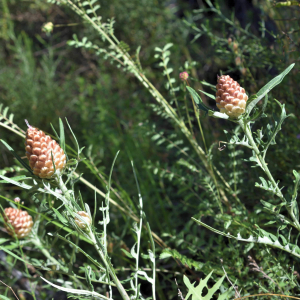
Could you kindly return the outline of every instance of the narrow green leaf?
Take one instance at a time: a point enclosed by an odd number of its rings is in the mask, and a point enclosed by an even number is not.
[[[274,78],[269,82],[262,88],[259,91],[256,95],[257,97],[255,100],[248,104],[247,103],[246,111],[248,116],[257,103],[278,84],[281,83],[284,78],[291,70],[294,66],[296,64],[292,64],[287,68],[280,74]]]
[[[10,180],[18,181],[27,179],[31,179],[31,177],[26,177],[25,175],[21,175],[21,176],[10,177]],[[0,183],[10,183],[6,180],[1,180]]]
[[[59,238],[69,244],[70,244],[74,247],[80,252],[86,256],[93,264],[99,268],[101,268],[102,270],[102,268],[101,264],[94,259],[83,250],[77,245],[64,237],[58,234],[49,234],[48,232],[48,235],[53,236],[55,236]]]
[[[14,150],[13,148],[8,145],[5,141],[1,139],[2,140],[0,140],[13,155],[21,164],[21,165],[31,173],[32,176],[33,174],[33,173],[31,169],[21,158]]]
[[[51,157],[52,163],[54,170],[54,175],[56,172],[56,168],[55,164],[52,150],[51,151]]]
[[[281,114],[279,118],[274,116],[275,125],[273,130],[269,136],[268,140],[265,144],[263,152],[265,152],[267,151],[269,146],[272,145],[276,144],[275,139],[276,136],[281,129],[281,126],[286,118],[287,118],[291,115],[286,115],[285,105],[280,103],[280,102],[275,99],[274,99],[281,109]]]
[[[130,252],[129,252],[126,250],[122,248],[121,247],[121,251],[123,251],[123,252],[127,257],[132,258],[133,258],[133,257]]]
[[[83,295],[91,296],[96,297],[101,299],[105,299],[109,300],[109,298],[108,298],[103,295],[97,293],[93,291],[82,290],[69,288],[65,288],[54,284],[50,282],[44,278],[40,276],[43,280],[52,286],[58,289],[69,293]]]
[[[207,96],[214,100],[216,99],[216,96],[208,93],[201,90],[198,90]]]
[[[66,152],[65,149],[65,141],[64,126],[62,121],[60,117],[59,119],[60,135],[60,147],[64,150],[62,151]]]
[[[261,88],[257,94],[258,98],[259,97],[262,95],[264,95],[272,89],[277,85],[282,82],[282,81],[286,75],[290,72],[293,67],[294,67],[295,63],[293,63],[280,74],[274,78],[269,82],[262,88]]]
[[[195,102],[197,104],[198,108],[206,112],[206,113],[210,111],[213,112],[211,109],[204,104],[199,94],[192,88],[187,86],[188,87],[186,87],[190,94],[192,98]]]
[[[213,89],[216,90],[216,85],[213,85],[205,81],[200,81],[201,84],[207,86],[208,86]]]
[[[2,244],[10,240],[11,239],[0,238],[0,244]]]
[[[240,241],[242,241],[250,243],[255,243],[264,244],[269,246],[274,247],[287,252],[290,254],[300,258],[300,249],[297,245],[289,243],[288,244],[283,246],[275,235],[269,233],[262,229],[256,224],[255,225],[259,230],[260,236],[255,236],[249,235],[251,236],[247,239],[241,237],[240,233],[238,233],[237,237],[234,236],[229,233],[225,233],[218,230],[206,224],[201,221],[194,218],[191,219],[195,221],[195,222],[220,235]]]
[[[8,110],[9,110],[9,107],[5,107],[2,113],[2,114],[4,117],[5,118],[6,118]]]
[[[80,151],[78,142],[75,135],[72,130],[70,125],[69,124],[67,120],[67,119],[66,117],[66,121],[69,128],[72,134],[75,141],[75,145],[77,146],[77,151],[79,157],[81,151]]]
[[[51,122],[50,125],[57,139],[59,140],[59,136],[57,132]]]
[[[53,207],[54,208],[52,208],[54,212],[58,218],[61,223],[62,221],[62,223],[67,225],[68,223],[68,222],[60,213],[57,209]]]
[[[262,104],[261,107],[260,106],[252,117],[248,118],[248,121],[252,121],[257,120],[262,117],[265,116],[264,113],[267,106],[268,100],[268,95],[266,94],[265,96]]]
[[[1,295],[0,294],[0,299],[5,300],[10,300],[12,299],[5,296]]]
[[[298,193],[298,189],[300,180],[300,175],[297,171],[293,170],[293,173],[295,177],[294,184],[294,191],[291,202],[292,202],[296,201]]]
[[[21,183],[5,176],[4,175],[0,175],[0,178],[5,179],[3,180],[7,183],[10,183],[14,185],[18,186],[24,189],[30,189],[33,187],[24,183]]]
[[[26,264],[30,265],[32,264],[28,261],[26,261],[21,258],[9,250],[5,248],[7,247],[0,246],[0,250],[2,250],[8,254],[16,258],[16,259],[21,261],[25,263]]]
[[[265,207],[273,212],[275,212],[277,207],[276,206],[269,203],[263,200],[260,200],[260,201],[263,205]]]

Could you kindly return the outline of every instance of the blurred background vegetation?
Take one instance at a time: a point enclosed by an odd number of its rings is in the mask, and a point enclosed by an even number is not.
[[[105,182],[100,178],[106,178],[117,150],[121,150],[113,172],[114,187],[136,213],[138,200],[130,159],[134,162],[141,187],[145,213],[153,231],[158,234],[172,251],[173,258],[158,260],[158,267],[166,270],[158,273],[158,299],[177,299],[177,289],[174,282],[174,276],[182,289],[182,274],[187,274],[197,280],[215,268],[215,274],[223,275],[221,258],[230,279],[243,289],[243,294],[281,290],[299,294],[297,279],[288,280],[298,270],[290,269],[297,261],[284,254],[280,255],[274,250],[274,256],[261,246],[237,243],[211,233],[191,221],[192,216],[205,218],[206,222],[217,227],[244,232],[239,219],[240,206],[221,214],[213,195],[211,183],[201,176],[201,171],[182,167],[182,149],[193,159],[197,159],[181,132],[153,108],[154,100],[145,88],[131,75],[123,72],[89,49],[71,47],[67,43],[74,34],[102,44],[98,35],[67,7],[54,5],[41,0],[24,1],[16,0],[2,0],[0,27],[0,103],[15,115],[14,122],[26,131],[25,118],[32,125],[52,134],[51,123],[58,129],[58,118],[67,118],[90,163],[80,163],[78,172],[92,184],[104,190]],[[267,160],[275,178],[285,186],[292,185],[292,169],[299,170],[299,84],[299,5],[276,7],[277,2],[264,0],[184,1],[129,0],[125,1],[112,0],[102,5],[100,12],[103,20],[115,18],[115,35],[129,47],[132,56],[140,45],[140,61],[146,75],[167,99],[171,99],[158,59],[154,57],[156,47],[162,47],[168,43],[173,43],[169,64],[174,70],[173,75],[180,87],[179,74],[186,69],[190,75],[190,85],[196,89],[202,87],[200,80],[215,85],[218,74],[229,74],[251,95],[293,62],[297,64],[285,81],[271,93],[273,97],[286,105],[287,112],[295,114],[286,121]],[[258,197],[254,184],[261,173],[246,161],[248,150],[230,147],[222,152],[218,151],[218,142],[228,139],[223,130],[232,131],[235,124],[202,116],[201,120],[207,145],[212,145],[213,162],[222,172],[228,182],[234,182],[235,191],[246,207],[250,224],[268,223],[270,216],[261,209],[260,199],[269,198],[268,193]],[[130,232],[132,221],[116,208],[112,207],[110,230],[110,251],[115,266],[129,268],[131,263],[122,253],[121,248],[130,249],[134,242]],[[16,162],[1,144],[0,173],[9,177],[20,171]],[[0,137],[12,146],[20,156],[24,156],[24,140],[0,126]],[[0,194],[11,199],[17,196],[34,208],[34,203],[25,192],[8,185],[0,185]],[[19,279],[4,277],[8,267],[0,260],[0,278],[17,290],[24,289]],[[253,256],[275,282],[269,280],[260,273],[251,271],[247,255]],[[93,208],[94,192],[78,182],[85,201]],[[63,299],[62,293],[41,292],[41,299]],[[268,110],[269,117],[279,111],[271,98]],[[47,21],[54,24],[53,32],[47,33],[42,30]],[[196,120],[192,120],[195,130],[195,138],[202,144]],[[185,95],[183,85],[178,92],[178,99],[183,103]],[[53,247],[53,256],[59,255],[64,245]],[[203,100],[215,109],[215,102],[204,96]],[[266,126],[268,119],[264,117],[256,127]],[[18,269],[18,264],[11,259],[10,268]],[[149,288],[146,283],[141,289],[148,296]],[[7,289],[0,284],[0,293]],[[115,200],[122,206],[122,202],[114,195]],[[282,285],[277,278],[285,278]],[[212,3],[217,10],[209,9]],[[30,280],[37,280],[32,273]],[[162,142],[161,135],[168,139]],[[163,249],[158,246],[158,255]],[[205,91],[211,92],[205,85]]]

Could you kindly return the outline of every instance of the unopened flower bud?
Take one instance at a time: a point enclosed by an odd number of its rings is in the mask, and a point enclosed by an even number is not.
[[[183,73],[182,71],[179,75],[179,76],[182,81],[186,81],[189,77],[189,75],[185,70]]]
[[[238,50],[238,43],[237,42],[233,42],[232,46],[233,44],[233,49],[236,54]]]
[[[11,236],[14,236],[14,234],[19,238],[23,238],[29,235],[31,231],[33,224],[32,217],[26,212],[28,211],[23,211],[20,209],[16,209],[11,207],[4,209],[4,214],[5,226],[8,232]]]
[[[216,86],[217,90],[216,97],[217,106],[221,112],[226,114],[232,118],[237,118],[245,112],[246,104],[248,97],[245,92],[244,88],[240,87],[241,86],[228,75],[223,75],[218,78],[218,83]]]
[[[75,217],[75,222],[78,226],[79,227],[82,229],[86,229],[88,226],[86,225],[91,225],[92,221],[89,215],[84,211],[78,211],[77,214],[81,216],[85,221],[86,222],[84,222],[77,217]]]
[[[46,33],[50,33],[53,32],[53,28],[54,26],[52,22],[48,22],[44,24],[43,23],[42,30],[42,31]]]
[[[238,55],[235,59],[235,62],[237,66],[241,65],[241,61],[242,62],[240,57]]]
[[[33,173],[41,178],[50,178],[54,175],[54,171],[53,162],[57,172],[61,172],[64,168],[66,164],[66,157],[62,149],[57,142],[47,135],[42,131],[34,127],[30,126],[27,130],[26,135],[25,145],[26,155],[29,161],[30,166],[33,171]]]

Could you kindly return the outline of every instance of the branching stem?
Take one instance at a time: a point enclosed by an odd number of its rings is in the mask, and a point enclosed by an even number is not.
[[[271,173],[260,150],[258,148],[253,138],[251,130],[248,121],[241,120],[238,121],[238,122],[245,134],[248,139],[251,146],[256,155],[263,170],[272,184],[276,192],[276,195],[281,199],[283,203],[287,202],[282,193]],[[300,226],[299,222],[295,216],[294,214],[291,206],[286,206],[288,212],[294,222],[296,228],[300,231]]]
[[[124,300],[130,300],[130,298],[123,286],[116,275],[110,263],[106,258],[105,255],[102,250],[98,244],[94,235],[90,229],[89,235],[101,259],[109,273],[113,280],[116,285],[117,288],[123,299]]]

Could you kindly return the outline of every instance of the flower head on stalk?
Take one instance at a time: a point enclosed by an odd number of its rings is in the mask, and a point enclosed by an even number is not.
[[[33,223],[32,217],[26,212],[28,211],[23,211],[20,209],[9,207],[4,210],[4,214],[5,226],[9,235],[14,236],[15,234],[17,238],[23,238],[29,235],[32,229]]]
[[[232,118],[237,118],[245,112],[246,104],[248,97],[245,92],[245,89],[243,88],[235,81],[228,75],[223,75],[218,78],[218,83],[216,86],[217,90],[216,97],[217,106],[221,112],[226,114]]]
[[[182,71],[179,75],[179,76],[182,81],[186,81],[189,77],[189,75],[185,70],[183,73]]]
[[[28,124],[28,120],[25,120],[28,126],[26,134],[25,145],[26,155],[29,161],[29,165],[33,171],[33,173],[41,178],[52,178],[55,172],[61,172],[64,168],[66,164],[66,156],[63,150],[56,141],[42,131]]]

